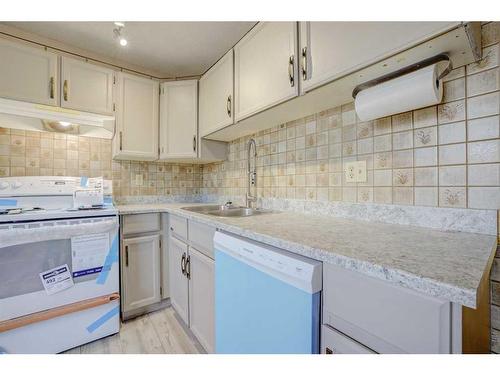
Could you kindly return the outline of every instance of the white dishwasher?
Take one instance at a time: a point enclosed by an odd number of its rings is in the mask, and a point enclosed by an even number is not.
[[[320,306],[322,283],[322,263],[317,261],[250,240],[216,231],[214,238],[215,256],[215,293],[216,353],[319,353]]]

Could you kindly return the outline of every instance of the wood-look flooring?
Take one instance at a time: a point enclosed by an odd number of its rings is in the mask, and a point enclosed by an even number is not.
[[[124,322],[121,326],[120,332],[116,334],[72,349],[65,352],[65,354],[180,354],[197,354],[206,352],[171,307],[170,307],[144,315]]]

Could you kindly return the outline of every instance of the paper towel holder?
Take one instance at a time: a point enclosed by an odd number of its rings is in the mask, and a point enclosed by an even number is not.
[[[352,96],[354,98],[356,98],[357,94],[361,91],[382,83],[396,78],[415,71],[426,67],[443,61],[447,61],[448,65],[438,77],[437,82],[442,78],[448,74],[453,68],[451,59],[447,53],[442,53],[423,60],[395,71],[374,79],[363,83],[358,85],[353,89]]]

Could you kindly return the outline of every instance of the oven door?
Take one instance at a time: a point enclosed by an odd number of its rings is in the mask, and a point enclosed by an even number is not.
[[[119,291],[118,247],[119,243],[117,216],[102,217],[5,224],[0,224],[0,322],[102,296],[110,295]],[[59,289],[41,282],[50,270],[63,270],[68,269],[65,275],[65,280]]]

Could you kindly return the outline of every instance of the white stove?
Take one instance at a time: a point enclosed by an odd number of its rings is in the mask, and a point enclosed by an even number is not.
[[[57,353],[118,332],[119,328],[119,229],[118,214],[112,203],[110,185],[100,178],[70,177],[50,177],[18,177],[0,178],[0,352],[15,353]]]
[[[83,177],[67,177],[49,176],[47,177],[16,177],[0,178],[0,223],[7,222],[30,221],[65,218],[77,218],[116,215],[117,213],[112,204],[111,195],[111,183],[98,178],[90,179]],[[78,202],[93,202],[99,202],[95,205],[79,205]]]

